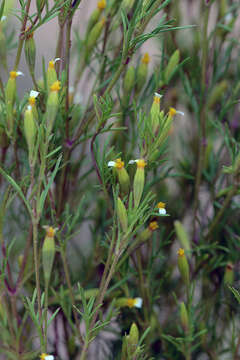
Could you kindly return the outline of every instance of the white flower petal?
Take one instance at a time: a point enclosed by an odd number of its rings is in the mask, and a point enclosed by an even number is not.
[[[61,58],[55,58],[54,61],[54,65],[56,62],[61,60]]]
[[[30,93],[30,97],[36,98],[39,94],[39,92],[34,90],[31,90]]]
[[[139,160],[137,159],[135,160],[131,160],[127,163],[132,164],[133,164],[137,162]]]
[[[176,115],[177,114],[184,116],[184,112],[180,111],[176,111]]]
[[[161,98],[163,95],[160,94],[156,92],[155,91],[154,95],[159,98]]]
[[[7,16],[3,15],[0,20],[1,21],[5,21],[7,18]]]
[[[20,71],[18,71],[16,72],[18,76],[24,76],[24,74]]]
[[[164,208],[159,208],[159,214],[162,215],[166,215],[166,209]]]
[[[30,105],[28,105],[27,108],[27,110],[30,110],[28,111],[32,110],[32,106]]]
[[[45,360],[54,360],[54,356],[52,355],[47,355],[45,358]]]
[[[116,165],[115,161],[109,161],[108,163],[108,167],[115,167],[115,163]]]
[[[142,306],[143,301],[142,298],[139,297],[134,299],[135,301],[134,307],[139,308],[143,307]]]

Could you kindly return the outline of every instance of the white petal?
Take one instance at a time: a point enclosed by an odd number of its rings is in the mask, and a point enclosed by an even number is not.
[[[180,111],[176,111],[177,114],[184,116],[184,112]]]
[[[115,163],[116,165],[115,161],[109,161],[108,163],[108,167],[115,167]]]
[[[56,62],[61,60],[61,58],[55,58],[54,61],[54,65]]]
[[[159,214],[162,215],[166,215],[166,209],[164,208],[159,208]]]
[[[6,17],[5,15],[1,17],[0,21],[5,21],[7,19],[7,15]]]
[[[20,71],[18,71],[16,72],[18,76],[24,76],[24,74]]]
[[[27,108],[27,110],[31,111],[32,110],[32,106],[30,105],[28,105]]]
[[[31,90],[30,93],[30,97],[36,98],[39,94],[39,92],[34,90]]]
[[[160,94],[156,92],[155,91],[154,95],[159,98],[161,98],[163,95]]]
[[[142,298],[139,297],[134,299],[135,301],[134,307],[139,308],[143,307],[142,306],[142,302],[143,302]]]
[[[137,159],[135,160],[131,160],[127,163],[132,164],[133,164],[139,160]]]
[[[54,356],[52,355],[47,355],[45,358],[45,360],[54,360]]]

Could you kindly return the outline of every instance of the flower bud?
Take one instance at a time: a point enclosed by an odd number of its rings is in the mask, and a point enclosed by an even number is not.
[[[47,286],[48,286],[51,275],[54,260],[55,254],[55,243],[54,236],[57,229],[55,229],[49,226],[43,226],[46,230],[46,236],[45,236],[43,245],[42,250],[42,258],[43,266],[44,278]]]
[[[180,56],[179,50],[177,49],[171,56],[169,60],[168,64],[164,72],[164,78],[165,84],[168,84],[178,65],[179,64]]]
[[[109,167],[113,167],[116,169],[119,182],[121,191],[125,194],[125,195],[129,193],[130,185],[130,181],[129,176],[124,166],[124,162],[120,159],[122,158],[119,158],[115,160],[117,161],[109,161],[108,164]]]
[[[14,121],[13,111],[16,97],[16,78],[20,75],[24,75],[20,72],[14,71],[10,71],[10,76],[7,83],[5,91],[6,108],[7,118],[6,116],[7,124],[7,128],[8,136],[10,136],[11,137],[13,133]]]
[[[97,8],[93,11],[91,15],[87,25],[86,38],[86,40],[90,32],[94,26],[99,20],[101,14],[104,9],[105,9],[106,5],[106,0],[99,0],[97,4]]]
[[[152,235],[153,231],[156,231],[154,230],[158,229],[158,225],[156,221],[152,221],[152,223],[151,221],[147,228],[142,231],[138,236],[138,243],[142,243],[149,239]]]
[[[87,38],[86,46],[85,61],[87,62],[90,56],[92,51],[96,45],[98,40],[100,37],[105,24],[105,19],[104,17],[96,23],[90,32]]]
[[[188,234],[185,229],[181,222],[176,220],[174,223],[175,230],[178,238],[181,244],[181,245],[185,251],[189,251],[191,250],[190,245],[190,240]]]
[[[130,163],[136,162],[137,164],[137,169],[134,178],[133,188],[134,204],[135,207],[138,207],[139,203],[140,203],[143,191],[145,179],[145,174],[144,169],[146,165],[146,163],[144,159],[139,159],[137,160],[130,160],[129,164]]]
[[[24,116],[24,132],[28,147],[29,156],[29,160],[30,164],[32,164],[33,160],[34,149],[35,145],[37,130],[33,114],[31,106],[29,105],[26,110]]]
[[[147,79],[148,71],[148,64],[150,60],[149,54],[147,53],[146,53],[141,60],[141,62],[139,66],[138,67],[136,75],[136,94],[140,93],[142,89],[145,85]]]
[[[184,251],[181,247],[178,251],[178,268],[181,275],[183,281],[186,286],[189,286],[190,281],[189,272],[189,267],[188,262],[185,255]]]
[[[124,77],[123,84],[123,88],[124,96],[125,94],[129,96],[130,95],[132,90],[134,86],[135,76],[135,69],[133,65],[129,66]]]
[[[187,310],[185,306],[184,302],[181,302],[180,307],[180,314],[181,324],[185,333],[187,333],[189,329],[189,320]]]
[[[139,331],[137,326],[136,323],[133,323],[131,326],[128,339],[128,343],[130,347],[130,352],[133,354],[135,351],[137,347],[139,340]]]
[[[45,113],[48,134],[50,134],[52,130],[57,113],[59,105],[59,97],[58,93],[61,87],[61,85],[59,81],[57,81],[53,83],[50,88],[50,92],[47,100],[46,115]]]
[[[228,263],[225,269],[224,278],[224,283],[225,285],[229,285],[232,286],[234,281],[234,268],[232,263]]]
[[[36,47],[35,42],[33,36],[33,32],[28,35],[27,36],[25,42],[25,56],[26,62],[28,66],[30,73],[31,74],[33,75],[34,74],[36,58]]]
[[[127,212],[125,207],[123,203],[119,197],[118,196],[117,203],[117,212],[119,221],[121,225],[122,229],[123,232],[126,233],[128,228],[128,223]]]
[[[162,128],[161,119],[160,103],[162,95],[155,93],[154,98],[150,111],[151,123],[151,127],[154,135],[161,126]]]
[[[47,73],[47,81],[48,91],[50,91],[51,86],[58,80],[57,78],[57,74],[55,68],[55,63],[61,59],[59,58],[57,58],[54,60],[49,61],[49,63]]]

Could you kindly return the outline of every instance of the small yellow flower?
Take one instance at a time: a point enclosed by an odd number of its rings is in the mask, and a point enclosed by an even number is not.
[[[46,230],[46,236],[52,238],[54,237],[56,232],[58,229],[59,228],[54,228],[50,226],[46,226],[48,225],[42,227]]]
[[[152,223],[151,221],[148,227],[149,230],[153,231],[157,229],[159,227],[157,222],[156,221],[152,221]]]
[[[166,211],[165,206],[166,204],[162,202],[159,202],[157,205],[158,210],[159,208],[159,214],[162,215],[166,215]]]
[[[155,91],[153,102],[156,104],[160,104],[160,102],[162,95],[156,92]]]
[[[108,163],[108,167],[114,167],[119,170],[122,170],[120,169],[124,168],[124,162],[120,159],[122,158],[119,158],[114,161],[109,161]]]
[[[170,113],[168,113],[170,117],[172,117],[176,115],[177,114],[184,116],[184,113],[175,109],[176,108],[170,107],[169,112]]]
[[[128,298],[126,301],[126,305],[130,308],[136,307],[137,308],[141,308],[142,306],[142,302],[143,302],[142,298],[138,297],[136,298]]]
[[[102,10],[106,8],[106,0],[100,0],[99,2],[98,0],[97,6],[99,10]]]
[[[184,257],[184,252],[185,254],[184,249],[180,248],[179,248],[178,252],[178,256],[182,257],[183,255]]]
[[[145,53],[141,60],[142,63],[144,64],[148,64],[150,61],[150,57],[148,53]]]
[[[61,85],[60,81],[56,81],[51,85],[50,90],[53,91],[57,91],[57,92],[61,89]]]
[[[45,353],[42,353],[40,356],[40,360],[54,360],[54,356],[53,355],[49,355]]]
[[[55,67],[55,63],[58,61],[60,61],[60,58],[56,58],[53,60],[49,61],[49,66],[48,64],[49,69],[54,69]]]
[[[24,74],[20,71],[10,71],[9,75],[10,73],[10,76],[11,79],[17,79],[15,78],[21,75],[22,77]]]
[[[130,159],[129,164],[133,164],[135,163],[137,164],[137,168],[142,169],[144,169],[147,164],[145,160],[143,159],[137,159],[135,160],[131,160]]]
[[[34,106],[36,101],[36,99],[39,94],[39,92],[34,90],[31,90],[30,93],[28,101],[29,101],[29,105]]]

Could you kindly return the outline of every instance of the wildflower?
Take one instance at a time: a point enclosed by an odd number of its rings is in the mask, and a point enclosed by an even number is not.
[[[98,40],[100,37],[106,21],[105,17],[103,17],[99,20],[98,20],[87,35],[86,48],[85,56],[85,60],[86,62],[88,61],[93,49],[96,45]]]
[[[168,116],[171,118],[176,115],[178,114],[184,116],[184,112],[176,110],[175,108],[171,107],[170,107],[169,111]]]
[[[138,207],[139,203],[140,203],[143,191],[145,179],[145,176],[144,169],[146,165],[146,163],[144,159],[138,159],[134,160],[130,160],[128,164],[132,164],[136,163],[137,165],[137,170],[135,174],[133,186],[134,203],[135,207]]]
[[[141,60],[136,73],[136,94],[139,94],[144,86],[146,82],[148,74],[148,65],[150,61],[150,57],[148,53],[145,53]]]
[[[160,102],[162,97],[162,95],[156,92],[155,92],[153,101],[150,112],[151,120],[151,124],[152,132],[154,135],[159,128],[160,127],[162,127],[161,120],[160,116],[161,116],[160,106]]]
[[[120,159],[122,158],[119,158],[114,161],[109,161],[108,163],[108,167],[114,167],[117,171],[118,178],[122,192],[126,194],[129,192],[130,184],[129,176],[124,166],[124,162]]]
[[[150,231],[154,231],[155,230],[159,227],[157,222],[156,221],[152,221],[152,223],[151,221],[148,227],[148,228]]]
[[[55,63],[58,61],[60,61],[60,58],[56,58],[53,60],[49,61],[47,73],[47,79],[48,91],[50,91],[50,89],[51,85],[57,81],[57,74],[55,68]]]
[[[35,104],[36,99],[39,94],[39,92],[34,90],[31,90],[30,92],[28,102],[29,100],[29,105],[34,106]]]
[[[143,64],[148,64],[150,61],[150,57],[148,53],[145,53],[142,58],[141,61]]]
[[[40,360],[54,360],[54,356],[53,355],[49,355],[45,353],[42,353],[40,356]]]
[[[59,98],[58,93],[61,88],[61,84],[60,81],[55,81],[50,87],[50,92],[47,101],[46,115],[46,119],[48,131],[49,135],[51,131],[52,130],[57,113],[59,104]]]
[[[32,31],[31,33],[26,35],[25,44],[25,56],[26,62],[28,66],[30,72],[33,77],[34,74],[36,58],[36,47],[35,42],[33,36],[34,33]],[[28,30],[29,29],[25,30],[28,31]]]
[[[139,244],[144,242],[149,239],[152,235],[153,231],[155,231],[159,227],[157,222],[155,221],[153,221],[149,223],[148,227],[147,227],[140,233],[138,237],[139,241]]]
[[[142,298],[138,297],[136,298],[128,298],[126,301],[126,306],[128,306],[130,308],[134,307],[139,308],[143,307],[142,306],[142,302],[143,302]]]
[[[117,210],[118,218],[122,228],[123,232],[126,233],[128,228],[128,223],[127,212],[125,207],[123,203],[119,197],[118,196],[117,203]]]
[[[98,0],[97,7],[99,10],[104,10],[106,7],[106,0],[100,0],[99,2]]]
[[[165,206],[166,204],[162,202],[159,202],[157,205],[158,210],[159,208],[159,214],[162,215],[166,215],[166,211]]]
[[[32,108],[29,104],[26,111],[25,110],[24,119],[24,131],[28,147],[29,157],[29,161],[32,166],[33,164],[34,152],[36,136],[37,134],[37,129],[34,118],[32,110]]]

